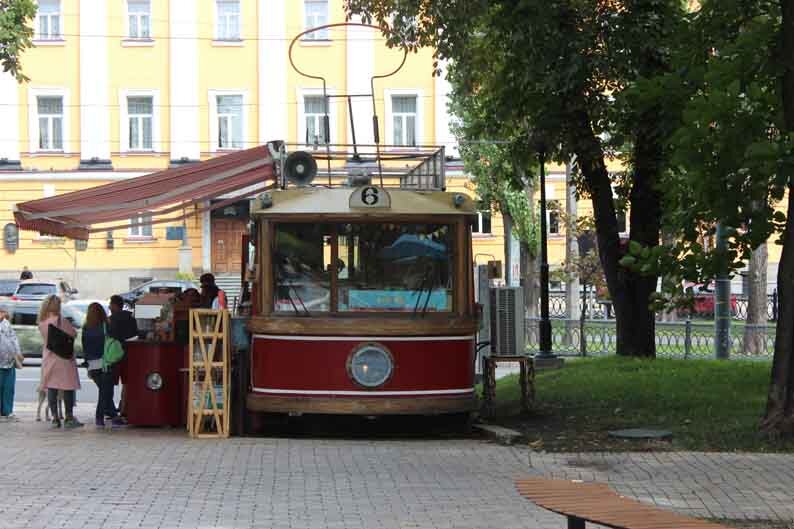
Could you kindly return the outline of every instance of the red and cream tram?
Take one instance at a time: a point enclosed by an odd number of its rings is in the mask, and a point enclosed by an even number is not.
[[[252,412],[349,414],[369,415],[467,413],[475,409],[474,369],[476,314],[473,292],[470,223],[476,211],[473,201],[463,194],[442,191],[443,180],[437,185],[400,185],[392,188],[359,180],[357,185],[306,185],[273,190],[252,200],[251,216],[256,236],[255,309],[248,326],[251,333],[250,383],[245,405]]]

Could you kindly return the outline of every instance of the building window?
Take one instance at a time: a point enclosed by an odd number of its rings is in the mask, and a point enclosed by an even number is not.
[[[325,137],[323,122],[325,114],[324,96],[304,96],[304,111],[306,138],[305,139],[306,144],[325,144],[331,140]]]
[[[152,215],[148,214],[141,215],[131,218],[131,224],[129,230],[129,237],[149,238],[153,237],[152,224]]]
[[[219,40],[240,40],[240,4],[239,0],[216,0],[216,7],[217,19],[216,38]]]
[[[128,146],[130,150],[153,150],[153,97],[145,97],[137,96],[127,98],[129,130],[129,144]]]
[[[328,24],[328,0],[305,0],[304,4],[305,20],[305,25],[304,29],[314,28]],[[308,40],[329,40],[328,28],[322,30],[310,33],[303,37]]]
[[[39,0],[37,12],[36,16],[37,20],[36,26],[37,30],[36,38],[40,40],[59,40],[61,37],[61,25],[60,0]]]
[[[547,201],[547,226],[549,235],[560,235],[560,206],[558,201],[554,200]]]
[[[59,96],[37,96],[37,103],[38,127],[39,130],[38,139],[38,150],[45,151],[60,151],[64,150],[63,143],[63,98]]]
[[[416,96],[408,96],[401,95],[397,96],[392,96],[392,112],[393,140],[395,145],[406,146],[416,146],[417,100]]]
[[[491,224],[491,211],[480,211],[474,224],[472,227],[472,234],[490,235],[492,233]]]
[[[127,6],[128,10],[129,38],[136,39],[148,39],[151,37],[150,22],[151,18],[150,9],[150,0],[128,0]]]
[[[240,149],[243,145],[243,99],[242,95],[216,95],[217,113],[217,148],[222,149]]]

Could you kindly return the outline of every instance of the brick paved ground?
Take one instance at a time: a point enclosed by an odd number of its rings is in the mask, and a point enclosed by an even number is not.
[[[538,509],[514,493],[512,478],[530,474],[607,481],[620,492],[686,513],[720,517],[794,520],[794,455],[674,454],[538,454],[521,447],[502,447],[482,441],[438,439],[417,440],[233,439],[223,441],[191,440],[180,430],[134,429],[98,432],[90,427],[78,432],[48,431],[45,424],[32,422],[32,413],[23,410],[21,423],[0,425],[0,528],[84,528],[326,528],[376,529],[433,528],[564,528],[562,518]]]

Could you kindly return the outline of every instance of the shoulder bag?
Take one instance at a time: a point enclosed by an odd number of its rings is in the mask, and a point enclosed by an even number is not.
[[[67,360],[74,359],[74,338],[57,326],[50,323],[48,326],[48,334],[46,348],[58,356]]]

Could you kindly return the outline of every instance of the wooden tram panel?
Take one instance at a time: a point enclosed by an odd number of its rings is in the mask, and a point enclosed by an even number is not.
[[[657,508],[619,495],[604,484],[578,482],[540,478],[529,478],[516,481],[516,486],[520,494],[540,507],[568,517],[568,529],[585,529],[585,521],[615,529],[727,529],[726,527],[712,522],[693,518]]]

